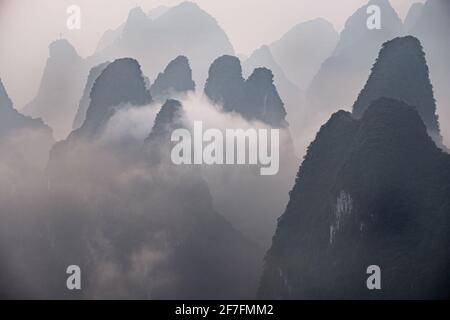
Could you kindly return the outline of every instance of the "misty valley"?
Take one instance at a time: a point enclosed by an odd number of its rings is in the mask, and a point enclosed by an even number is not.
[[[299,22],[274,40],[270,38],[245,56],[222,21],[221,11],[199,1],[185,2],[146,10],[150,3],[133,8],[121,19],[104,32],[90,55],[80,54],[82,32],[89,33],[90,14],[83,15],[89,4],[73,9],[83,20],[70,17],[73,28],[47,44],[42,66],[27,69],[30,79],[37,71],[40,78],[29,102],[21,104],[22,92],[6,64],[0,64],[0,297],[7,299],[160,299],[190,300],[405,299],[443,299],[450,297],[450,170],[450,37],[450,0],[426,0],[408,3],[403,19],[398,11],[402,4],[386,0],[364,0],[349,16],[345,10],[328,13],[332,22],[320,18]],[[219,311],[206,306],[181,304],[175,314],[203,317]],[[257,12],[246,18],[249,24],[258,25]],[[17,59],[32,58],[34,53],[16,52]],[[346,21],[338,33],[335,21]],[[247,38],[254,29],[240,31]]]

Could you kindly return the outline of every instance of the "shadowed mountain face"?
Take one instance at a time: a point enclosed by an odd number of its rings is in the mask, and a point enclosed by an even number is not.
[[[314,298],[439,298],[448,297],[449,280],[445,272],[450,266],[449,241],[450,213],[450,156],[439,149],[427,134],[426,128],[415,108],[411,107],[400,101],[383,98],[373,102],[359,121],[353,118],[349,113],[342,111],[336,112],[321,129],[311,146],[300,169],[285,212],[278,222],[278,228],[272,246],[266,257],[266,265],[259,292],[260,297],[281,299]],[[377,265],[381,268],[382,290],[368,290],[366,286],[367,275],[366,270],[369,265]]]
[[[340,35],[340,39],[332,55],[322,65],[307,91],[307,98],[311,114],[324,113],[327,117],[338,108],[350,108],[358,93],[369,75],[370,68],[377,55],[382,44],[387,41],[402,34],[403,30],[402,22],[390,4],[388,0],[370,0],[367,5],[356,11],[347,21],[344,29]],[[380,8],[381,18],[381,29],[370,30],[367,26],[367,21],[370,16],[367,12],[368,7],[375,4]]]
[[[120,35],[108,46],[99,51],[91,58],[95,61],[100,62],[126,56],[134,57],[140,62],[145,73],[152,78],[156,78],[157,74],[168,64],[173,57],[184,55],[189,59],[194,75],[195,82],[202,85],[206,78],[209,65],[219,56],[225,54],[233,54],[234,50],[225,33],[217,23],[217,21],[195,4],[190,2],[183,2],[153,19],[148,17],[139,7],[131,10],[127,21],[123,27]]]
[[[239,59],[235,57],[226,55],[216,59],[209,69],[209,76],[205,88],[205,93],[213,102],[221,105],[226,112],[236,112],[248,120],[258,120],[275,127],[283,127],[287,125],[285,120],[286,114],[283,103],[274,84],[274,79],[272,71],[266,68],[256,68],[246,81],[243,79],[241,65]]]
[[[96,80],[104,70],[109,64],[109,62],[106,62],[94,67],[90,70],[88,78],[83,94],[79,103],[78,110],[75,117],[73,124],[73,128],[74,130],[78,129],[82,125],[85,120],[87,111],[90,103],[90,97],[91,91]]]
[[[277,62],[285,72],[287,77],[303,90],[307,88],[314,76],[318,71],[323,61],[331,55],[339,39],[339,35],[334,29],[331,23],[323,19],[319,18],[311,21],[300,23],[287,32],[282,38],[270,45],[270,49],[274,56]]]
[[[372,69],[372,72],[364,88],[359,95],[353,107],[353,115],[360,118],[371,103],[376,100],[382,97],[394,98],[403,101],[412,106],[416,107],[431,136],[438,145],[442,145],[442,138],[440,134],[439,126],[432,86],[430,82],[428,68],[426,63],[425,56],[420,43],[416,38],[410,36],[406,37],[398,38],[385,43],[382,48],[378,58]]]
[[[163,72],[158,75],[153,85],[151,86],[150,91],[153,98],[158,101],[164,101],[169,98],[185,94],[191,91],[195,91],[195,84],[192,78],[192,71],[189,65],[188,59],[184,56],[178,56],[167,65]]]
[[[46,64],[40,86],[36,97],[27,105],[23,109],[24,114],[34,117],[39,117],[53,129],[56,138],[60,139],[65,138],[71,130],[74,117],[77,111],[79,101],[83,93],[83,86],[87,78],[88,72],[88,68],[85,62],[77,53],[71,44],[66,40],[58,40],[49,45],[49,57]]]
[[[425,51],[430,70],[431,81],[433,85],[435,94],[438,111],[441,119],[450,119],[450,92],[449,88],[450,78],[450,38],[448,35],[450,28],[450,2],[445,0],[430,0],[426,2],[421,11],[421,15],[416,23],[408,32],[417,37],[421,42]],[[447,146],[450,142],[450,125],[448,121],[442,121],[441,126],[442,133]]]
[[[115,61],[107,66],[96,80],[91,90],[89,107],[86,114],[86,119],[83,124],[78,130],[74,131],[75,135],[89,136],[100,132],[108,121],[118,108],[125,106],[141,106],[149,104],[153,101],[147,87],[139,64],[136,60],[129,58],[124,58],[115,60]]]
[[[47,252],[50,263],[46,272],[62,270],[71,260],[82,266],[85,276],[82,298],[188,299],[210,299],[253,298],[261,268],[262,250],[239,233],[220,215],[214,210],[209,190],[197,167],[173,165],[170,159],[172,129],[184,127],[184,113],[181,103],[175,100],[168,100],[156,116],[151,133],[145,141],[130,141],[125,153],[120,144],[105,144],[95,139],[88,141],[73,141],[64,153],[54,154],[49,166],[49,198],[63,200],[66,216],[64,220],[50,219],[49,238],[56,242]],[[60,279],[51,279],[46,296],[66,296],[68,291],[57,284]],[[72,219],[71,233],[61,232],[65,219]],[[58,212],[59,201],[51,201],[48,212]]]

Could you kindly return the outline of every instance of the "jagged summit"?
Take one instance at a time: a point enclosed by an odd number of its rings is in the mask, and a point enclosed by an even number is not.
[[[264,67],[256,68],[246,81],[242,76],[242,68],[239,59],[233,56],[226,55],[220,57],[214,61],[210,68],[208,77],[205,88],[205,93],[213,102],[221,105],[225,111],[238,113],[248,120],[259,120],[273,126],[286,126],[285,118],[286,112],[282,101],[273,82],[274,78],[272,71]]]
[[[375,100],[382,97],[395,98],[403,101],[412,106],[416,107],[430,134],[438,144],[442,143],[439,126],[432,86],[430,81],[428,68],[422,46],[417,38],[409,36],[394,39],[385,43],[380,51],[379,56],[372,69],[372,72],[365,86],[359,95],[353,107],[353,114],[357,117],[361,117],[369,105]]]
[[[150,89],[153,98],[157,100],[165,100],[173,95],[184,94],[190,91],[195,91],[195,84],[192,78],[192,72],[187,57],[183,56],[179,56],[171,61],[164,70],[164,72],[158,74],[158,76]]]
[[[300,169],[285,212],[279,220],[272,246],[266,257],[266,265],[258,296],[267,299],[390,299],[445,297],[448,293],[449,281],[445,274],[438,272],[449,268],[448,238],[449,226],[450,156],[440,150],[428,135],[424,124],[415,108],[395,99],[382,98],[372,102],[361,119],[355,119],[347,112],[338,112],[323,126],[310,146]],[[383,282],[382,290],[366,290],[367,267],[374,264],[381,266],[383,276],[388,276],[390,281]],[[405,252],[415,252],[410,255]]]
[[[145,81],[139,64],[136,60],[129,58],[122,58],[114,61],[107,66],[96,80],[92,88],[90,96],[91,100],[86,115],[86,120],[78,131],[88,135],[98,132],[114,113],[117,108],[124,105],[139,106],[145,105],[151,103],[152,99],[150,94],[146,87]]]

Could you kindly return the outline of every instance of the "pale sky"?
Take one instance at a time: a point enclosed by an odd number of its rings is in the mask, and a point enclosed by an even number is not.
[[[36,92],[48,52],[48,46],[51,41],[59,38],[60,34],[75,46],[80,55],[87,56],[92,53],[104,31],[116,27],[124,22],[131,8],[141,6],[146,12],[160,5],[173,6],[183,1],[179,0],[32,0],[0,0],[0,76],[16,106],[20,108],[31,99]],[[342,28],[346,19],[358,8],[365,4],[368,0],[205,0],[192,0],[215,18],[228,35],[237,53],[250,54],[254,49],[277,39],[297,23],[320,17],[324,18],[333,23],[339,32]],[[66,27],[67,7],[75,3],[81,7],[82,19],[81,30],[69,31]],[[402,19],[413,2],[424,2],[424,0],[390,0]]]

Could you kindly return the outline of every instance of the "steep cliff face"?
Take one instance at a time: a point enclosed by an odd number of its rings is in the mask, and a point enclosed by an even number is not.
[[[426,298],[449,297],[449,281],[445,272],[450,266],[450,256],[448,252],[450,220],[450,201],[448,195],[450,191],[450,156],[438,149],[426,132],[426,128],[416,110],[401,101],[383,98],[373,102],[360,119],[355,119],[347,112],[339,111],[322,127],[311,145],[300,169],[286,210],[278,222],[278,228],[267,256],[259,293],[262,298],[292,299],[307,298]],[[370,290],[366,287],[367,269],[371,265],[378,265],[381,269],[382,290]]]
[[[246,81],[242,76],[242,68],[238,58],[231,56],[222,56],[215,60],[211,66],[209,71],[209,75],[205,87],[205,94],[209,97],[211,101],[220,105],[226,112],[236,112],[248,120],[258,120],[275,127],[284,127],[288,125],[285,120],[286,114],[283,103],[274,84],[274,79],[272,71],[264,67],[256,68]]]
[[[365,86],[359,95],[353,107],[353,115],[360,118],[371,103],[378,98],[385,97],[397,99],[403,101],[412,106],[416,107],[418,112],[426,126],[430,135],[438,145],[442,145],[442,138],[440,133],[435,101],[433,93],[433,88],[430,81],[428,68],[420,42],[415,37],[407,36],[409,37],[396,38],[384,44],[374,65],[370,76]]]
[[[175,98],[184,94],[195,91],[195,83],[192,78],[192,71],[190,67],[188,59],[184,56],[179,56],[168,64],[162,73],[159,73],[155,81],[150,89],[151,94],[154,99],[160,101],[164,101],[169,98]]]

